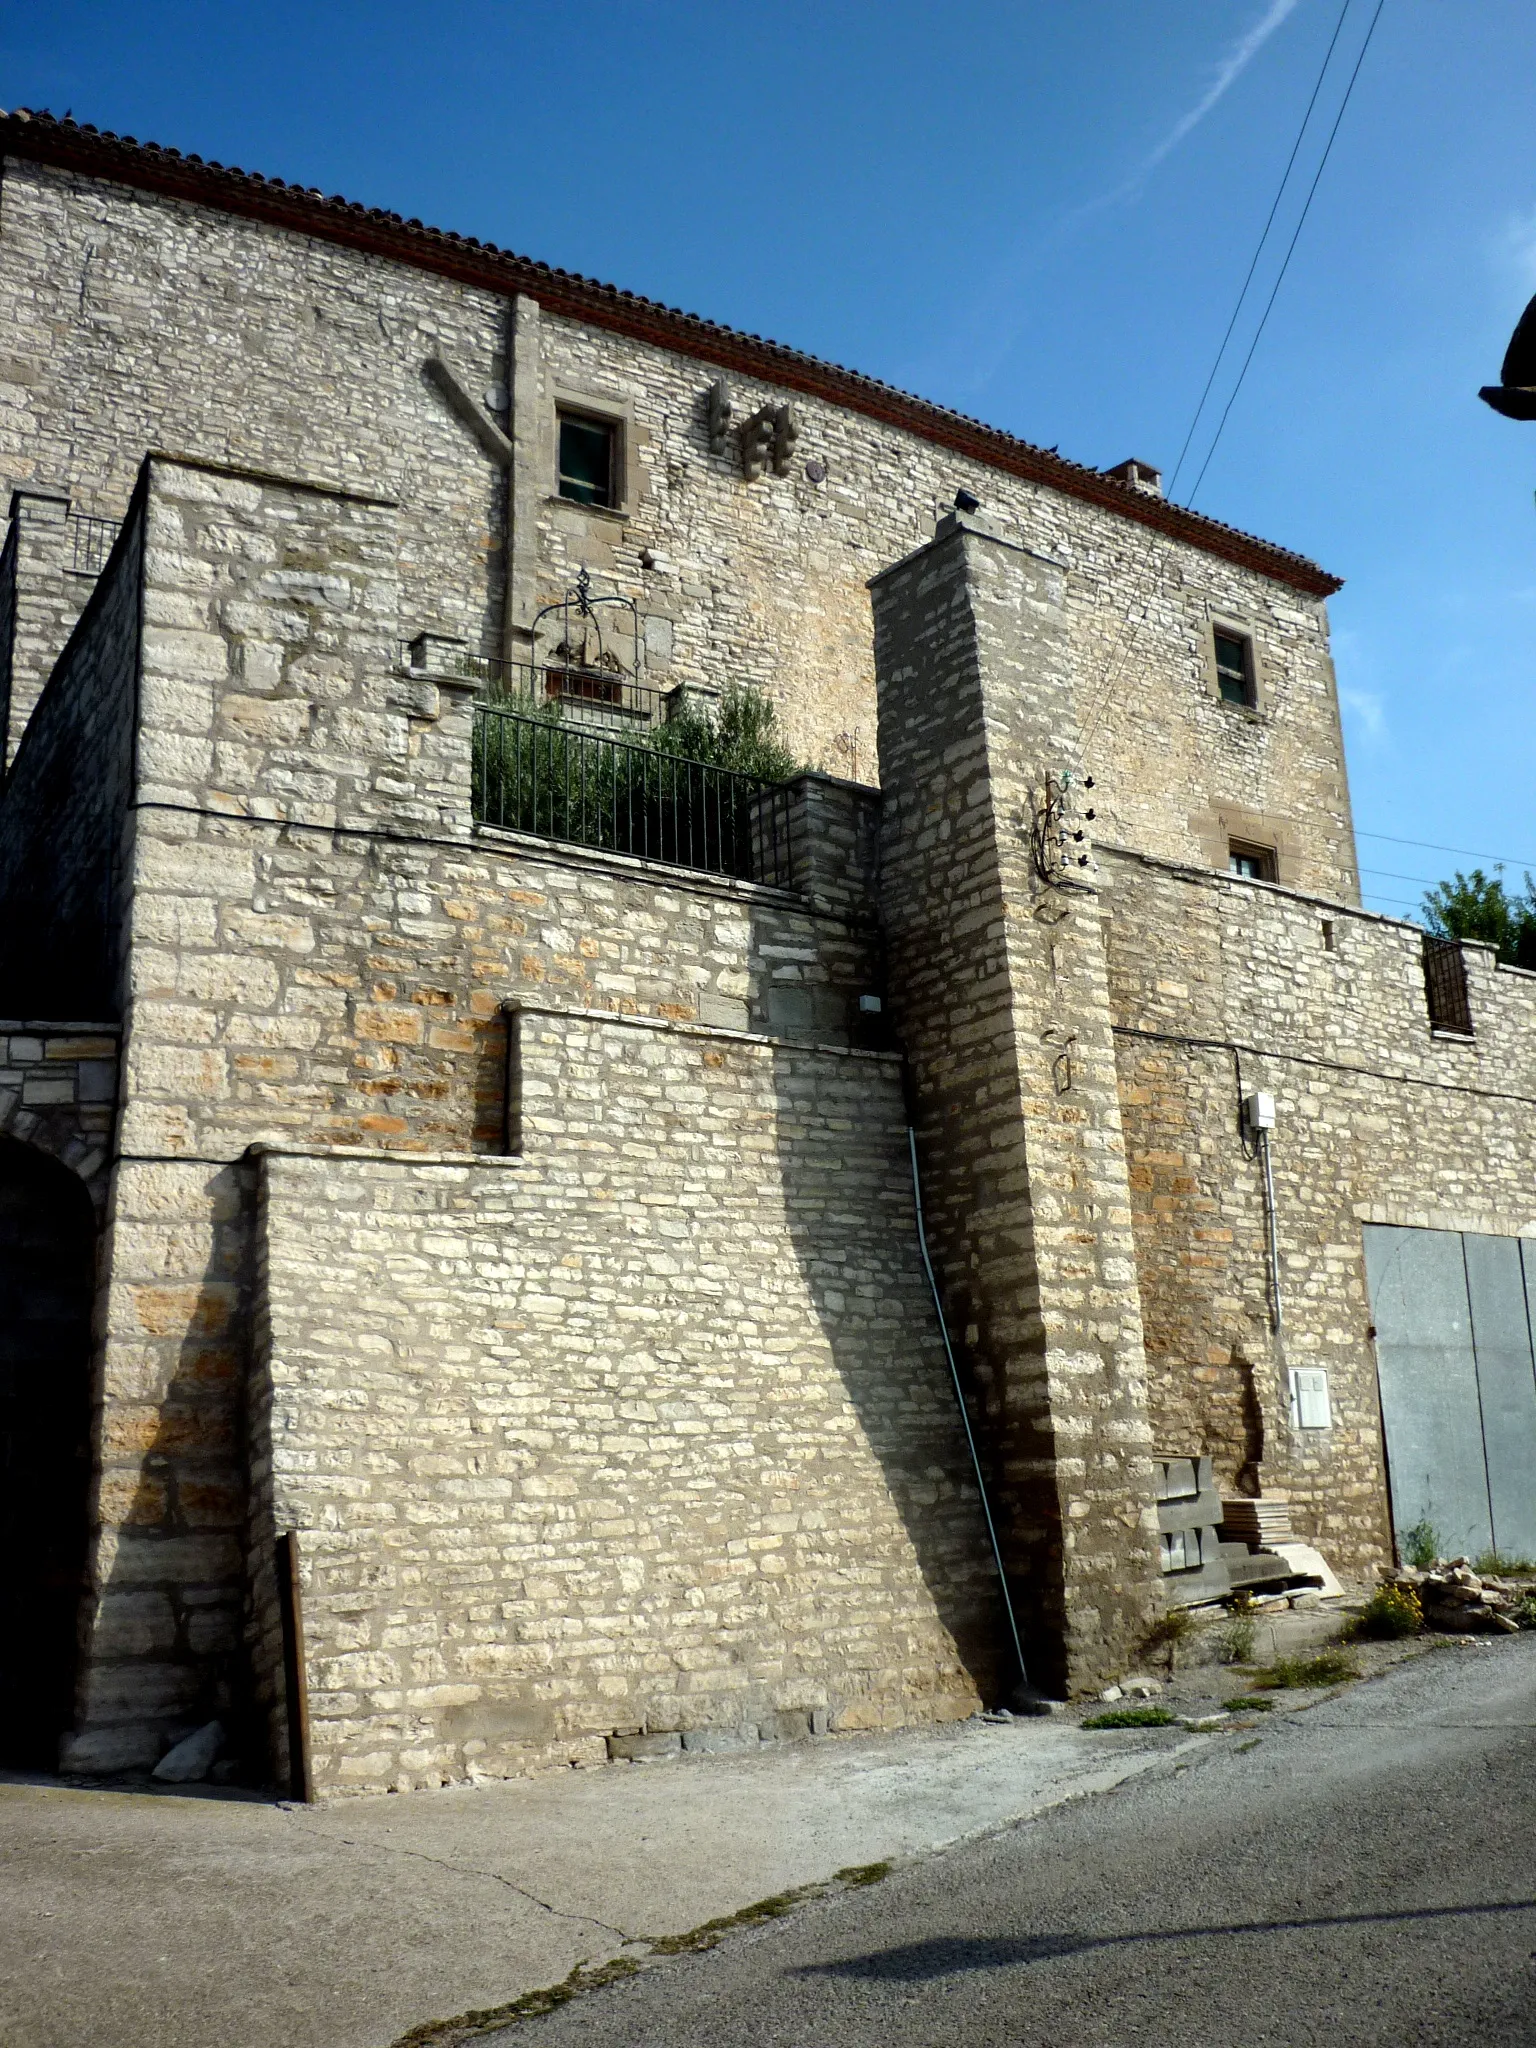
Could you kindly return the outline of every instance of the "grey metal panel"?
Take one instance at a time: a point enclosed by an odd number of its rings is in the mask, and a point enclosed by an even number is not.
[[[1506,1557],[1536,1557],[1536,1373],[1520,1240],[1469,1234],[1463,1238],[1467,1271],[1495,1547]],[[1530,1263],[1536,1266],[1536,1246],[1528,1247]]]
[[[1433,1524],[1447,1555],[1475,1555],[1492,1546],[1492,1530],[1465,1261],[1460,1234],[1367,1224],[1362,1235],[1377,1339],[1378,1364],[1394,1522],[1399,1537],[1421,1520]]]

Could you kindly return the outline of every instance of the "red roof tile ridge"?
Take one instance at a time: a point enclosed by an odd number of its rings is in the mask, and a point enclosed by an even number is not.
[[[525,290],[556,311],[849,407],[989,465],[1092,503],[1322,598],[1342,587],[1342,580],[1301,554],[1147,492],[956,410],[811,354],[485,242],[334,195],[75,121],[24,108],[0,113],[0,152],[197,202],[369,250],[492,291]]]

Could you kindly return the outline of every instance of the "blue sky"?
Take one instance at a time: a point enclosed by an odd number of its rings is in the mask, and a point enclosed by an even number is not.
[[[1340,0],[966,0],[782,0],[782,4],[334,4],[5,3],[0,9],[0,105],[41,107],[447,225],[856,366],[1099,466],[1134,453],[1172,470],[1339,16]],[[1536,280],[1536,11],[1527,0],[1387,0],[1290,268],[1197,500],[1201,510],[1311,554],[1347,580],[1331,607],[1368,901],[1400,909],[1459,860],[1400,839],[1536,860],[1530,793],[1536,761],[1536,428],[1501,421],[1476,401]],[[1178,489],[1186,496],[1287,242],[1376,3],[1352,0],[1237,347]]]

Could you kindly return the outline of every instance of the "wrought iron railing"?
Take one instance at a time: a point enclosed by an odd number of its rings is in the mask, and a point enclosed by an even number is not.
[[[121,529],[121,521],[75,513],[70,513],[68,520],[72,535],[73,554],[71,567],[75,573],[99,575],[109,556]]]
[[[1425,934],[1422,943],[1427,1005],[1431,1027],[1469,1037],[1474,1033],[1463,948],[1459,941]]]
[[[657,745],[636,744],[567,718],[565,705],[528,697],[519,709],[493,699],[476,706],[473,745],[473,808],[478,821],[537,836],[640,857],[678,867],[789,887],[792,881],[790,787],[682,756]]]

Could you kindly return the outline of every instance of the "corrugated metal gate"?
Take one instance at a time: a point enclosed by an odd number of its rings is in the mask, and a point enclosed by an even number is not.
[[[1474,1556],[1493,1548],[1505,1556],[1536,1557],[1536,1358],[1532,1334],[1536,1318],[1536,1240],[1370,1225],[1364,1231],[1366,1265],[1373,1309],[1393,1515],[1398,1538],[1419,1521],[1433,1524],[1446,1554]]]

